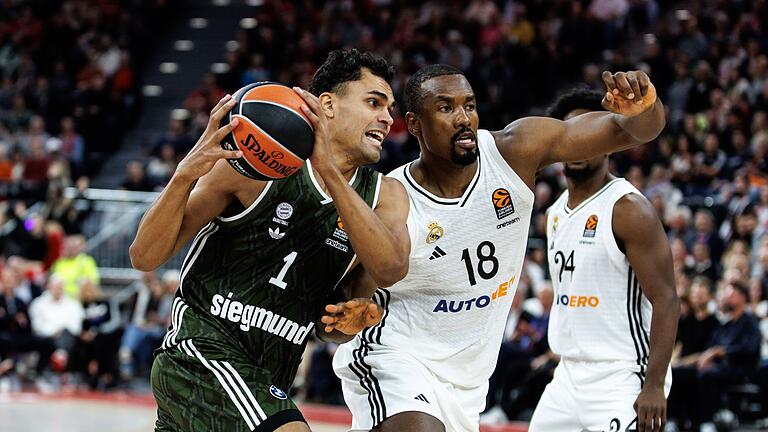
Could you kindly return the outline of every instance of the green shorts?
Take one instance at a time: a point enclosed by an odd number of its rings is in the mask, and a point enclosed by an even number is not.
[[[158,353],[154,361],[151,373],[152,390],[158,405],[158,418],[155,431],[207,432],[272,431],[287,423],[297,421],[306,422],[296,406],[283,391],[271,384],[271,376],[267,371],[238,362],[206,359],[195,347],[191,341],[183,341],[178,347]]]

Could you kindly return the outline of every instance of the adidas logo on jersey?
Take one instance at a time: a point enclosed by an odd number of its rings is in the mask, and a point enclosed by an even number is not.
[[[438,246],[435,246],[434,250],[428,260],[432,260],[446,256],[447,254],[445,251]]]
[[[414,399],[422,401],[428,403],[430,403],[427,399],[423,394],[420,394],[415,397],[414,398]]]
[[[297,323],[269,310],[251,305],[245,304],[230,299],[234,294],[230,292],[227,297],[217,294],[212,297],[212,304],[209,312],[214,315],[240,325],[239,328],[243,331],[248,331],[254,326],[264,331],[282,338],[300,346],[314,327],[314,323],[311,322],[302,327]]]
[[[277,240],[281,239],[285,236],[285,232],[280,232],[280,228],[278,227],[274,229],[270,227],[268,230],[270,237]]]

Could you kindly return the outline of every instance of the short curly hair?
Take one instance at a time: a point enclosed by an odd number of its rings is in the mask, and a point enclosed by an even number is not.
[[[361,79],[362,69],[366,68],[374,75],[380,77],[389,83],[394,75],[394,68],[383,58],[374,54],[353,49],[344,49],[331,51],[326,60],[318,69],[313,77],[308,91],[316,96],[326,92],[332,92],[336,93],[343,92],[345,83]]]
[[[570,112],[578,109],[582,109],[590,111],[606,111],[602,106],[603,93],[583,87],[579,87],[560,95],[552,105],[547,110],[547,116],[558,119],[563,120]]]

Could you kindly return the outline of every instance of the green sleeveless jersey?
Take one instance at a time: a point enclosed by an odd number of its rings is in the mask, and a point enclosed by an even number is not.
[[[210,222],[195,237],[181,269],[181,283],[172,308],[171,325],[160,349],[174,349],[186,339],[192,339],[196,348],[205,359],[222,360],[238,359],[270,371],[275,385],[286,389],[290,387],[303,353],[306,342],[330,295],[340,280],[349,270],[355,255],[334,203],[319,186],[308,162],[298,173],[284,180],[269,182],[261,194],[249,208],[234,216],[221,216]],[[375,207],[380,188],[381,174],[366,168],[359,168],[350,183],[356,191],[371,207]]]

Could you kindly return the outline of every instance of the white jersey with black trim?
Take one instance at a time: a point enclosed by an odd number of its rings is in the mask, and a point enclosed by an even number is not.
[[[469,388],[485,385],[495,367],[507,317],[522,269],[534,197],[531,190],[502,157],[490,132],[479,129],[477,136],[479,157],[476,172],[464,194],[458,198],[444,198],[436,196],[419,185],[410,174],[410,162],[388,174],[403,183],[409,196],[410,208],[407,222],[411,243],[408,275],[389,289],[379,289],[374,297],[386,310],[382,323],[359,334],[354,341],[340,346],[334,360],[334,367],[346,365],[354,360],[365,364],[364,357],[378,350],[393,350],[413,357],[443,381]]]
[[[568,191],[564,192],[548,210],[547,227],[548,261],[554,288],[555,299],[551,313],[548,334],[550,346],[554,353],[573,360],[592,361],[626,361],[635,372],[644,373],[647,365],[650,346],[649,341],[652,307],[642,291],[626,255],[620,250],[614,235],[612,225],[613,210],[616,202],[627,194],[643,195],[624,178],[615,178],[575,208],[568,208]]]

